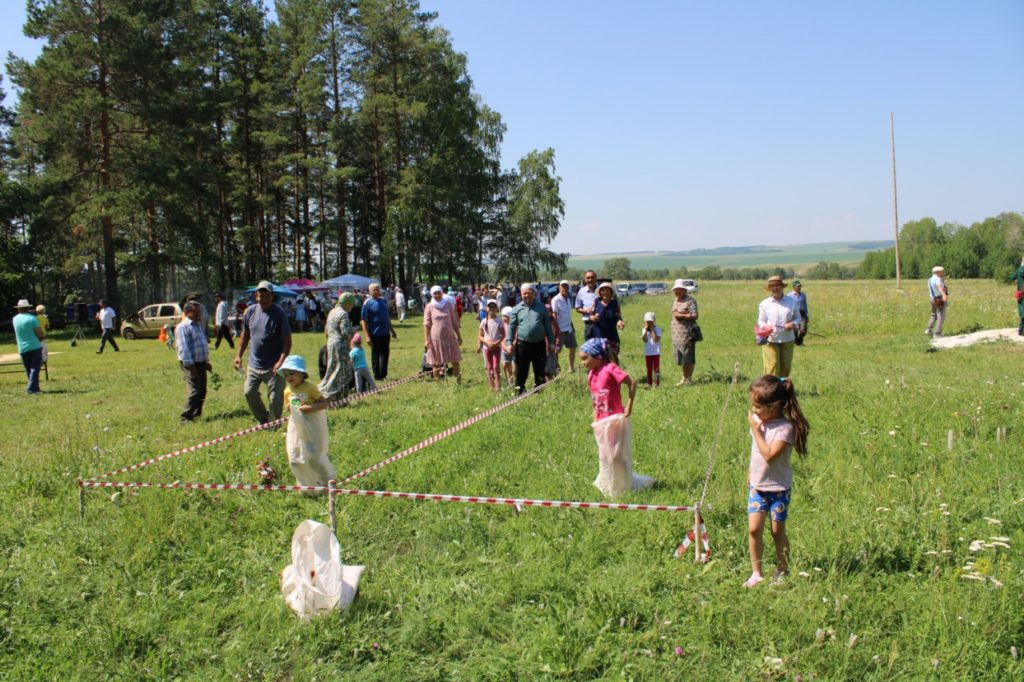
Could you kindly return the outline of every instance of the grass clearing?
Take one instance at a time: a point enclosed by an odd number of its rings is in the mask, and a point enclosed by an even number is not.
[[[356,602],[344,615],[300,623],[280,598],[279,573],[290,561],[290,533],[306,517],[326,522],[326,500],[288,493],[143,491],[119,494],[88,491],[84,524],[78,520],[75,481],[251,425],[228,348],[211,353],[222,384],[210,392],[202,422],[178,425],[185,390],[172,353],[156,341],[123,342],[121,354],[94,354],[94,338],[72,350],[63,336],[49,340],[55,355],[42,396],[25,396],[23,374],[0,374],[7,410],[0,432],[7,475],[3,478],[0,585],[0,668],[8,678],[156,678],[561,679],[940,678],[1011,679],[1024,673],[1010,649],[1024,650],[1024,483],[1020,463],[1024,347],[1004,342],[934,352],[922,333],[928,314],[924,283],[858,282],[805,282],[815,335],[796,353],[793,378],[812,428],[809,456],[797,460],[790,530],[793,576],[782,586],[742,590],[747,574],[745,479],[750,446],[743,389],[729,406],[706,513],[714,560],[707,566],[670,557],[692,520],[690,514],[530,509],[517,517],[509,508],[339,497],[339,535],[346,562],[367,565]],[[589,427],[589,395],[577,376],[567,376],[550,388],[359,482],[363,488],[595,501],[596,448]],[[741,363],[741,390],[761,369],[752,331],[761,284],[707,282],[698,296],[705,338],[698,350],[696,386],[678,390],[665,342],[662,388],[639,391],[634,419],[635,467],[660,483],[622,501],[690,505],[697,497],[734,362]],[[488,392],[480,358],[467,353],[464,386],[422,381],[329,413],[332,458],[341,475],[357,471],[508,398]],[[260,432],[118,477],[122,480],[257,483],[255,462],[268,456],[288,484],[283,433]],[[988,281],[955,281],[946,331],[1016,326],[1009,289]],[[641,318],[649,308],[667,328],[671,296],[627,298],[624,365],[635,376],[642,375]],[[392,345],[392,379],[417,372],[421,354],[419,318],[411,318]],[[313,362],[320,335],[295,336],[295,350]],[[1009,546],[970,550],[972,541],[1003,537]],[[1009,426],[1009,442],[995,442],[995,429]]]

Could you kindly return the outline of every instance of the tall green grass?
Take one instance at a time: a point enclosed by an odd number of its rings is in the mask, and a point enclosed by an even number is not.
[[[94,355],[93,340],[72,349],[62,337],[51,339],[50,377],[41,396],[27,396],[19,374],[0,374],[6,409],[0,432],[5,470],[0,498],[0,675],[6,678],[515,679],[1018,678],[1024,671],[1010,649],[1024,650],[1023,479],[1020,466],[1024,347],[1005,343],[931,352],[922,332],[929,312],[923,282],[907,282],[902,294],[887,282],[805,283],[815,333],[796,354],[793,378],[812,426],[809,455],[797,461],[790,529],[793,575],[784,585],[747,591],[745,481],[750,442],[745,424],[746,384],[760,372],[760,351],[752,341],[756,304],[765,294],[758,283],[706,283],[698,297],[706,341],[698,348],[697,385],[677,390],[666,339],[662,388],[640,391],[634,417],[635,468],[658,479],[658,487],[626,496],[625,501],[691,505],[697,498],[734,363],[741,364],[742,383],[728,406],[705,515],[714,553],[709,566],[670,557],[693,519],[687,514],[530,509],[518,516],[509,508],[355,498],[339,498],[339,536],[346,562],[367,565],[357,600],[348,612],[302,624],[281,600],[278,576],[290,559],[290,532],[305,518],[327,521],[325,499],[285,493],[88,491],[84,521],[79,521],[77,480],[251,425],[228,348],[212,353],[222,384],[210,393],[201,423],[177,424],[185,390],[172,353],[155,341],[124,342],[121,354]],[[597,470],[587,391],[580,375],[568,375],[548,389],[358,483],[374,489],[583,500],[601,499],[591,484]],[[480,358],[467,352],[464,384],[418,382],[330,413],[331,456],[340,474],[355,472],[509,397],[488,392]],[[289,483],[282,432],[261,432],[118,477],[123,480],[257,483],[255,461],[269,457]],[[989,282],[954,282],[946,332],[1017,325],[1009,290]],[[624,364],[636,377],[644,373],[639,322],[649,308],[666,328],[671,296],[631,298],[625,302]],[[422,334],[415,317],[400,327],[392,358],[392,379],[418,371]],[[294,346],[312,365],[320,337],[302,333]],[[1006,536],[1009,546],[969,551],[972,541]],[[1009,426],[1009,442],[995,442],[999,426]]]

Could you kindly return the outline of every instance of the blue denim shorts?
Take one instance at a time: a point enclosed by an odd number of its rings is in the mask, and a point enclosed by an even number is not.
[[[751,487],[748,493],[748,514],[755,513],[769,513],[771,520],[778,522],[786,522],[790,500],[791,490],[779,491],[759,491]]]

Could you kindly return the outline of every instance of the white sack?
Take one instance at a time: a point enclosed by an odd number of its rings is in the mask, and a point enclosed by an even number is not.
[[[287,431],[286,446],[290,468],[300,486],[326,486],[328,482],[336,477],[336,471],[328,456],[328,435],[327,416],[324,410],[308,413],[301,412],[296,405],[292,405]]]
[[[632,473],[632,460],[631,427],[629,419],[622,414],[614,414],[592,424],[599,455],[599,473],[594,482],[595,486],[608,497],[616,497],[627,492],[648,487],[654,483],[653,478]]]
[[[328,526],[311,520],[305,520],[297,527],[292,537],[292,564],[286,567],[282,574],[282,589],[286,602],[301,618],[308,620],[311,616],[336,609],[346,609],[355,597],[363,566],[343,566],[341,559],[341,549],[337,538]]]

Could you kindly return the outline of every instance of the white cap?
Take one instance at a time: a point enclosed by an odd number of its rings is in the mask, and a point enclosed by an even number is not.
[[[932,267],[932,273],[944,272],[944,267],[939,265]]]
[[[570,282],[567,280],[561,280],[559,284],[560,287],[562,285],[571,286]]]
[[[509,316],[511,313],[513,309],[511,306],[505,306],[501,311],[501,315],[504,316]]]
[[[655,320],[655,313],[649,311],[644,314],[644,322],[654,322]]]

